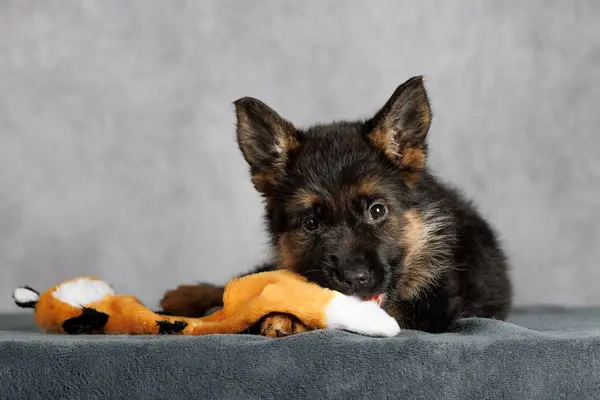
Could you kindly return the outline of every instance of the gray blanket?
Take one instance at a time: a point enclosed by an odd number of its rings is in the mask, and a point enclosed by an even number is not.
[[[600,399],[600,310],[564,310],[547,308],[523,310],[514,313],[510,323],[490,320],[467,319],[452,333],[434,335],[406,330],[394,338],[384,339],[370,338],[338,331],[317,331],[280,339],[271,339],[246,335],[215,335],[196,337],[166,336],[139,337],[43,335],[34,331],[30,316],[0,316],[0,399],[259,399],[386,399]]]

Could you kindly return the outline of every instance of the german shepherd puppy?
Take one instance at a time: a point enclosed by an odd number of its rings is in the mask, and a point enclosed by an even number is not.
[[[506,258],[493,230],[473,206],[458,191],[443,184],[430,171],[427,165],[427,137],[432,116],[422,77],[416,76],[400,85],[385,104],[372,118],[360,121],[320,124],[304,129],[297,128],[261,101],[247,97],[235,101],[237,120],[237,141],[250,170],[252,182],[264,199],[266,222],[273,254],[272,263],[260,267],[255,271],[283,268],[298,272],[320,285],[343,293],[377,301],[404,328],[436,333],[451,330],[455,322],[464,317],[505,318],[510,309],[512,293]],[[166,293],[161,302],[164,311],[173,315],[202,316],[209,308],[221,305],[222,287],[201,284],[182,286]],[[292,316],[277,314],[266,317],[256,329],[265,336],[284,336],[311,329]]]

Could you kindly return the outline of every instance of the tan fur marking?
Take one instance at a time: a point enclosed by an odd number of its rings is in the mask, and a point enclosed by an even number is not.
[[[373,177],[366,177],[361,180],[358,184],[357,190],[358,192],[358,196],[371,196],[377,194],[378,190],[377,190],[380,182],[379,178]]]
[[[298,144],[296,138],[282,127],[278,127],[277,142],[275,149],[279,157],[275,161],[274,168],[280,172],[283,172],[288,159],[289,153],[297,148]]]
[[[421,175],[419,171],[415,171],[417,172],[408,172],[405,174],[407,186],[410,188],[414,188],[415,184],[419,181]]]
[[[415,184],[419,180],[421,175],[420,172],[425,166],[425,153],[423,147],[419,147],[415,148],[406,148],[403,153],[401,157],[401,164],[409,166],[413,168],[413,170],[405,173],[406,181],[410,187]]]
[[[256,189],[260,192],[263,193],[266,191],[268,187],[276,185],[278,176],[278,174],[274,171],[269,170],[269,171],[262,172],[252,175],[251,180]]]
[[[369,136],[372,143],[379,149],[384,152],[387,157],[394,162],[399,163],[400,154],[398,152],[399,145],[395,141],[392,134],[386,130],[379,129],[372,132]]]
[[[298,146],[298,142],[296,138],[288,133],[283,135],[283,143],[287,152],[290,152],[296,150]]]
[[[393,135],[383,130],[375,130],[369,136],[372,143],[383,152],[391,160],[401,166],[408,166],[415,170],[405,173],[406,179],[410,184],[415,183],[419,180],[420,176],[419,170],[424,168],[426,158],[423,146],[415,147],[407,147],[403,149],[399,149],[400,145],[393,140]]]
[[[385,152],[387,151],[389,144],[390,138],[388,134],[382,130],[378,129],[370,133],[369,137],[371,141],[376,147]]]
[[[405,252],[403,276],[399,286],[401,299],[408,300],[417,298],[435,282],[448,266],[447,260],[454,239],[443,231],[452,223],[441,212],[433,207],[421,215],[415,210],[409,210],[403,214],[404,225],[402,231],[402,242]]]
[[[403,152],[400,160],[403,165],[407,165],[412,167],[416,169],[421,169],[425,167],[425,155],[423,147],[407,147]]]
[[[402,235],[404,247],[406,254],[405,261],[411,261],[412,257],[420,251],[421,240],[420,242],[422,227],[422,223],[418,214],[415,210],[409,210],[403,214],[404,223]]]
[[[297,262],[296,254],[290,236],[291,234],[286,232],[282,234],[279,238],[278,243],[278,268],[282,269],[286,269],[293,270],[293,269]]]
[[[295,205],[299,207],[306,208],[310,207],[319,202],[320,200],[319,196],[315,193],[309,190],[305,189],[301,189],[295,193],[294,197],[294,201]]]
[[[427,100],[424,102],[422,102],[419,108],[422,122],[424,125],[428,126],[431,124],[432,116],[431,110]]]
[[[405,253],[404,264],[405,268],[402,288],[405,296],[410,299],[416,297],[423,286],[428,282],[424,276],[426,265],[421,264],[419,258],[419,254],[422,250],[422,242],[421,237],[423,229],[421,220],[416,211],[412,210],[403,214],[404,226],[402,234]]]

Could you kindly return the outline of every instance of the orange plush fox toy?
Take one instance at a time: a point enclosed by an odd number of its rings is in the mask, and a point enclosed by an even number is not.
[[[60,283],[41,294],[26,286],[15,290],[13,296],[17,306],[35,309],[35,321],[44,332],[77,334],[88,333],[121,334],[177,334],[190,335],[240,333],[250,328],[263,317],[274,312],[294,315],[306,325],[315,329],[340,329],[372,336],[393,336],[400,332],[397,322],[374,302],[365,301],[323,288],[292,272],[283,270],[253,274],[232,280],[226,286],[223,298],[224,307],[210,316],[199,318],[176,317],[158,314],[147,308],[135,297],[127,295],[118,295],[108,283],[93,277],[80,277]]]

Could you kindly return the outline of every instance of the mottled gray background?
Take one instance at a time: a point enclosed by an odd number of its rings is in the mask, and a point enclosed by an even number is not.
[[[10,294],[14,286],[26,284],[42,289],[62,279],[83,274],[97,274],[154,306],[164,290],[180,283],[206,280],[223,283],[234,273],[245,270],[263,257],[265,240],[260,219],[260,201],[249,183],[245,166],[234,141],[233,100],[246,95],[259,97],[297,124],[368,116],[382,105],[398,84],[417,73],[425,75],[435,115],[431,135],[431,165],[446,179],[457,184],[473,197],[498,229],[513,260],[517,303],[600,304],[599,234],[600,208],[600,1],[417,1],[341,2],[335,0],[293,1],[49,1],[0,0],[0,311],[14,310]]]

